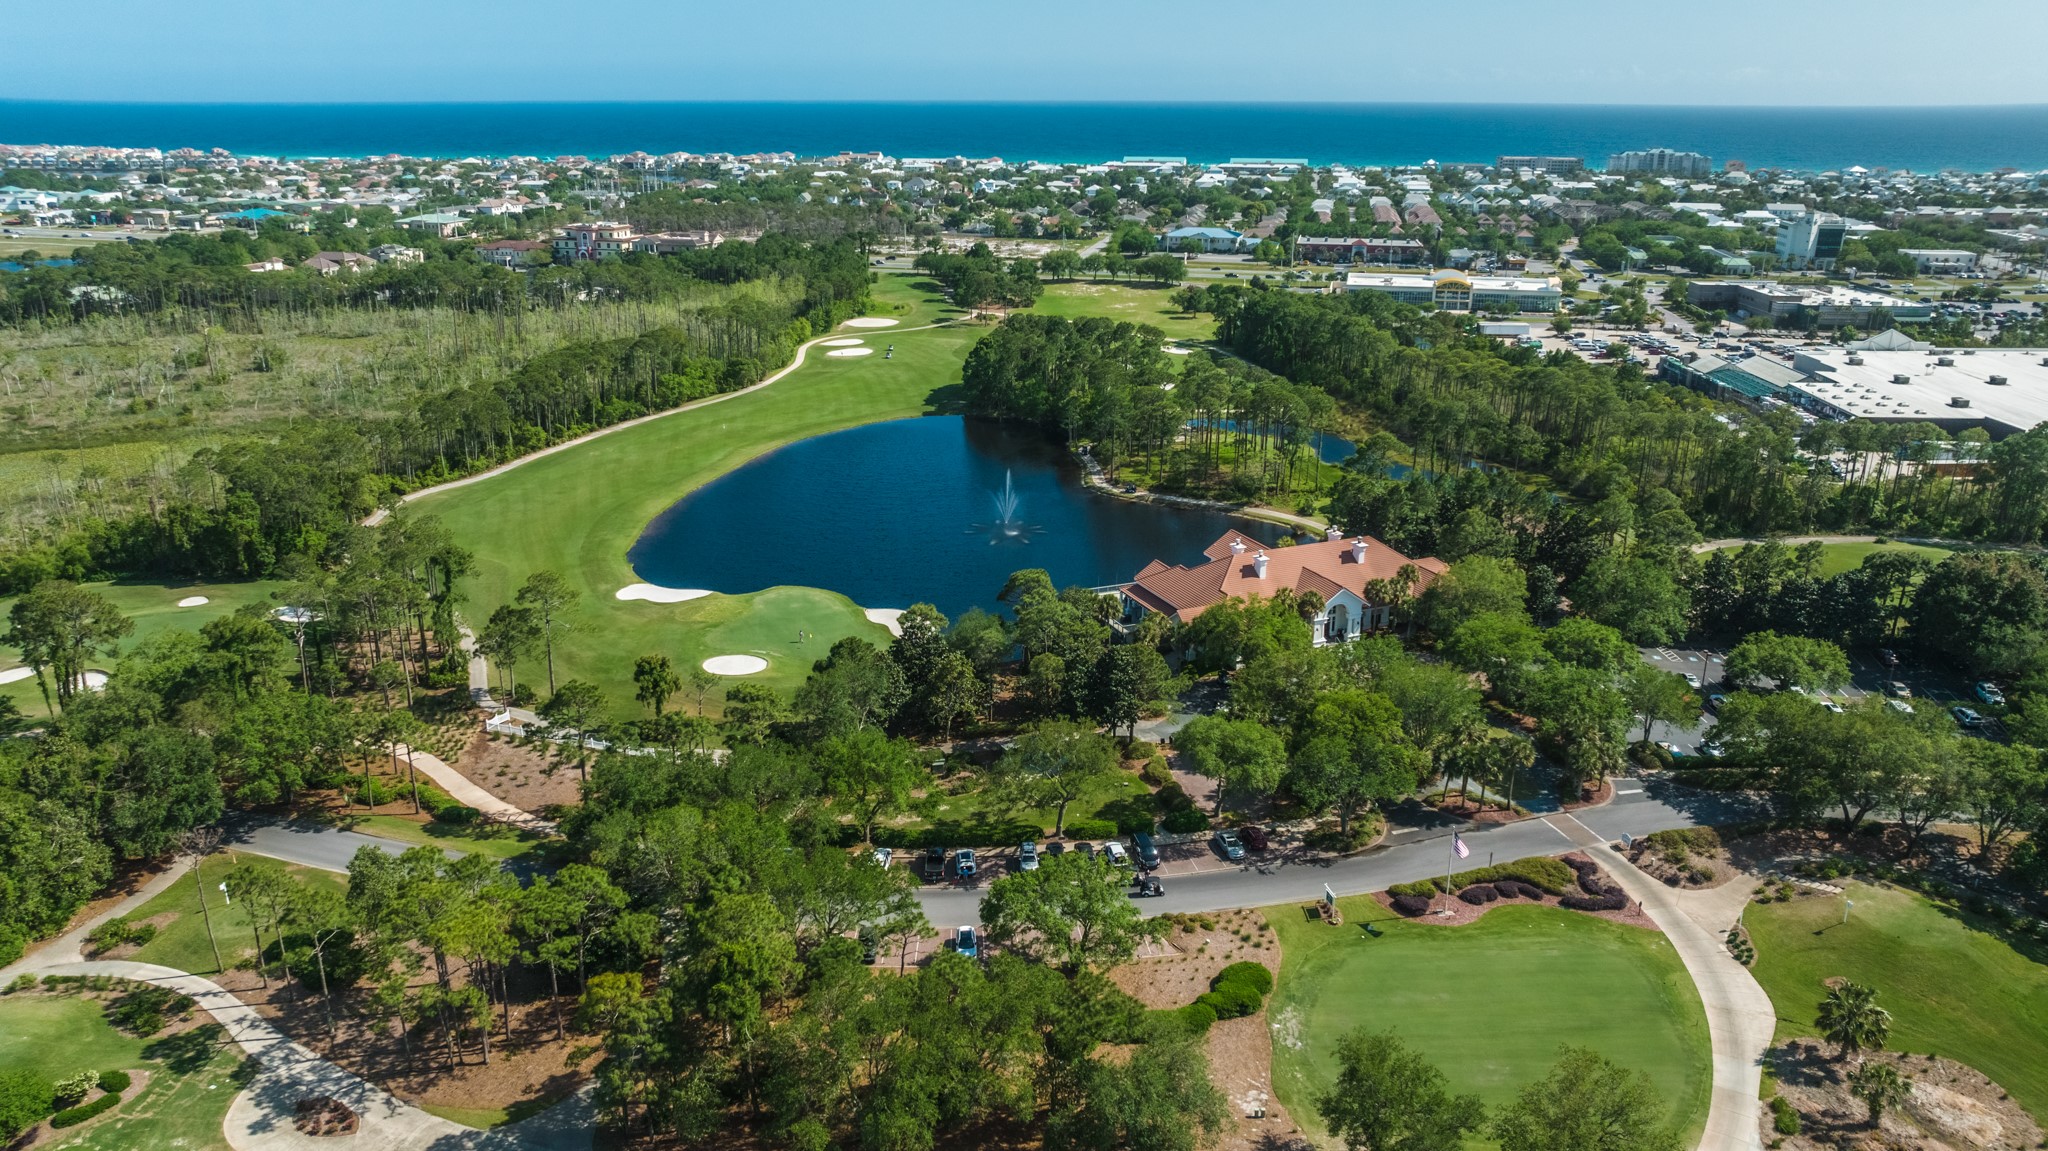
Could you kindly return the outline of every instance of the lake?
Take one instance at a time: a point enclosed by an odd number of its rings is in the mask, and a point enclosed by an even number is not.
[[[991,610],[1011,572],[1044,567],[1058,586],[1098,586],[1127,580],[1153,558],[1188,564],[1229,527],[1273,544],[1287,529],[1216,510],[1159,506],[1120,499],[1084,487],[1080,468],[1065,451],[1033,430],[951,415],[887,421],[804,440],[767,454],[687,495],[651,522],[628,554],[638,578],[658,585],[738,594],[785,584],[836,590],[864,607],[889,608],[930,601],[951,617],[976,606]],[[996,506],[1007,479],[1017,510],[1005,526]]]

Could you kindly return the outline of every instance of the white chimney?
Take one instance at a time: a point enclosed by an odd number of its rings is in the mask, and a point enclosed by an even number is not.
[[[1242,538],[1233,538],[1231,542],[1230,547],[1233,556],[1242,555],[1246,548]]]
[[[1264,552],[1260,551],[1254,557],[1255,577],[1262,580],[1266,577],[1268,562],[1268,558]]]
[[[1363,564],[1368,546],[1367,540],[1359,538],[1352,542],[1352,556],[1354,563]]]
[[[1326,530],[1326,540],[1334,542],[1342,537],[1343,533],[1337,526],[1331,525]]]

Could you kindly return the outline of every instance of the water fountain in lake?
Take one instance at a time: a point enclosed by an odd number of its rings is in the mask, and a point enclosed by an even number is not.
[[[1015,490],[1012,472],[1006,468],[1004,485],[1001,490],[991,493],[997,517],[992,524],[976,524],[969,532],[987,534],[991,545],[1006,543],[1026,543],[1039,530],[1037,526],[1028,524],[1017,518],[1022,499]]]

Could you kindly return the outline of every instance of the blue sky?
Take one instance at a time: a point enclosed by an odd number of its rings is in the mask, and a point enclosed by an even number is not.
[[[2000,55],[1997,45],[2039,45],[2048,34],[2048,3],[2032,0],[1804,0],[1750,7],[1584,0],[1559,5],[1495,0],[1293,0],[1255,4],[1249,0],[1045,0],[1024,4],[887,0],[359,0],[327,5],[217,0],[101,0],[69,16],[12,22],[0,98],[131,101],[748,100],[1135,100],[1824,105],[2048,103],[2048,81],[2034,47]]]

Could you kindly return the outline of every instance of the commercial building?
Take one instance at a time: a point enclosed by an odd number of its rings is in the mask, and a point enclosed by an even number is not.
[[[1413,265],[1422,263],[1428,255],[1426,246],[1420,240],[1381,238],[1304,237],[1294,239],[1296,258],[1315,263],[1351,263]]]
[[[507,267],[516,267],[529,260],[528,253],[550,251],[551,245],[538,241],[512,240],[499,240],[476,245],[475,252],[481,260]]]
[[[1446,270],[1429,275],[1409,275],[1348,272],[1343,283],[1344,291],[1378,291],[1410,304],[1433,306],[1440,310],[1462,312],[1483,312],[1503,309],[1520,313],[1548,313],[1556,311],[1562,298],[1562,283],[1557,277],[1501,277],[1471,276],[1462,272]]]
[[[1918,323],[1931,319],[1932,306],[1883,293],[1835,285],[1820,287],[1783,284],[1769,281],[1695,281],[1689,285],[1687,300],[1698,307],[1725,311],[1739,318],[1768,315],[1780,327],[1803,328],[1813,326],[1832,328],[1848,324],[1860,327],[1887,326],[1892,322]],[[1872,325],[1874,315],[1882,322]]]
[[[1803,377],[1786,388],[1790,401],[1822,418],[1931,423],[1952,433],[1976,426],[1998,439],[2048,422],[2048,349],[1989,349],[1861,350],[1851,347],[1796,352],[1793,367]]]
[[[1406,593],[1417,595],[1447,569],[1445,563],[1433,557],[1410,559],[1375,538],[1363,536],[1347,538],[1333,528],[1324,541],[1272,549],[1233,529],[1204,550],[1205,561],[1190,568],[1154,559],[1128,584],[1116,589],[1123,610],[1114,625],[1120,634],[1131,635],[1145,615],[1157,613],[1184,624],[1227,598],[1270,598],[1284,589],[1299,595],[1313,591],[1323,605],[1310,621],[1315,645],[1345,641],[1391,624],[1391,605],[1370,593],[1397,579],[1402,569],[1412,564],[1418,578]]]
[[[1161,250],[1172,252],[1182,251],[1185,245],[1193,244],[1206,252],[1237,252],[1245,246],[1245,238],[1243,234],[1230,229],[1214,227],[1180,227],[1167,232],[1160,239]]]
[[[1918,271],[1923,273],[1954,274],[1973,271],[1977,263],[1977,253],[1965,250],[1933,249],[1899,249],[1899,253],[1913,260]]]
[[[1848,224],[1844,218],[1830,213],[1803,212],[1785,220],[1777,235],[1777,253],[1783,266],[1790,269],[1831,269],[1839,257],[1847,234]]]
[[[715,246],[723,241],[722,234],[706,230],[658,233],[636,237],[631,246],[634,251],[665,255],[707,247]]]
[[[432,233],[442,238],[452,238],[460,234],[467,224],[467,219],[458,213],[448,212],[420,214],[397,221],[408,229]]]
[[[1585,167],[1583,158],[1560,156],[1504,156],[1498,157],[1495,168],[1508,171],[1530,170],[1551,175],[1564,176],[1580,171]]]
[[[1676,151],[1664,148],[1620,152],[1609,156],[1606,170],[1610,173],[1636,173],[1690,177],[1708,177],[1713,174],[1711,157],[1696,152]]]

